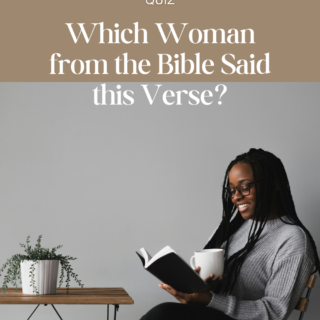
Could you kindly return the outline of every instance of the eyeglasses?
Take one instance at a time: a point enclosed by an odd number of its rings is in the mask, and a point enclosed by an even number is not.
[[[226,190],[228,197],[233,198],[236,192],[236,189],[242,196],[246,196],[250,194],[250,185],[254,184],[259,181],[257,181],[255,182],[247,183],[239,185],[235,187],[229,187],[223,188]]]

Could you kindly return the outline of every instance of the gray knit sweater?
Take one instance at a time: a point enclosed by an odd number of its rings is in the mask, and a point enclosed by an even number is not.
[[[314,254],[309,240],[304,232],[300,227],[285,224],[279,219],[268,221],[258,241],[252,251],[248,255],[243,264],[231,295],[227,296],[213,293],[212,299],[208,306],[221,311],[234,319],[243,320],[278,320],[287,319],[297,303],[303,292],[309,276],[314,268]],[[230,241],[229,256],[241,249],[247,242],[249,231],[253,221],[248,219],[233,236]],[[228,275],[228,270],[225,270],[225,274]],[[221,246],[224,248],[225,244]]]

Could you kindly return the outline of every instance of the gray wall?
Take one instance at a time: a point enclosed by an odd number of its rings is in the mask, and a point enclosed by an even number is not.
[[[181,106],[165,106],[160,100],[150,107],[138,83],[122,83],[122,88],[135,90],[135,104],[131,106],[94,106],[92,91],[99,83],[0,83],[0,188],[1,202],[0,265],[13,254],[21,252],[19,245],[30,234],[34,243],[39,234],[43,234],[43,246],[50,247],[63,244],[61,252],[79,258],[73,263],[74,269],[86,286],[123,286],[134,299],[135,305],[120,307],[119,319],[137,319],[154,305],[174,299],[156,285],[160,282],[143,269],[135,251],[144,246],[152,255],[169,243],[187,261],[195,250],[203,247],[220,220],[222,209],[220,196],[223,177],[227,166],[234,157],[252,147],[261,147],[274,153],[282,159],[288,174],[298,214],[320,248],[318,182],[320,178],[320,153],[318,141],[320,134],[319,117],[320,83],[227,83],[228,91],[222,98],[222,106],[215,103],[211,106],[191,106],[185,103]],[[106,319],[106,306],[57,306],[63,319]],[[4,306],[0,307],[3,319],[27,318],[34,306]],[[165,83],[163,89],[214,89],[215,83]],[[306,319],[313,319],[319,310],[314,298],[320,295],[319,282],[312,295]],[[57,319],[52,309],[40,307],[32,319]],[[116,83],[108,83],[107,88],[115,89]],[[296,310],[290,319],[299,318]]]

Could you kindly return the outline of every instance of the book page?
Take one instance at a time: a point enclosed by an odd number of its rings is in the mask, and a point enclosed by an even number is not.
[[[147,264],[146,262],[145,268],[146,268],[152,264],[153,262],[166,255],[173,252],[173,253],[177,253],[169,246],[167,246],[165,247],[153,256],[148,262]]]
[[[142,253],[144,260],[145,258],[145,263],[144,267],[147,268],[145,267],[149,264],[148,263],[152,258],[152,256],[144,249],[146,248],[141,248],[140,251]]]

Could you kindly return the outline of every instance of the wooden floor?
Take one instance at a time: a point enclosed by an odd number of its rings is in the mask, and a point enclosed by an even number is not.
[[[122,288],[69,288],[69,294],[66,293],[66,288],[57,289],[56,295],[42,295],[40,296],[23,294],[20,287],[17,292],[15,288],[7,288],[5,294],[0,294],[0,304],[91,304],[133,304],[134,302],[127,292]]]

